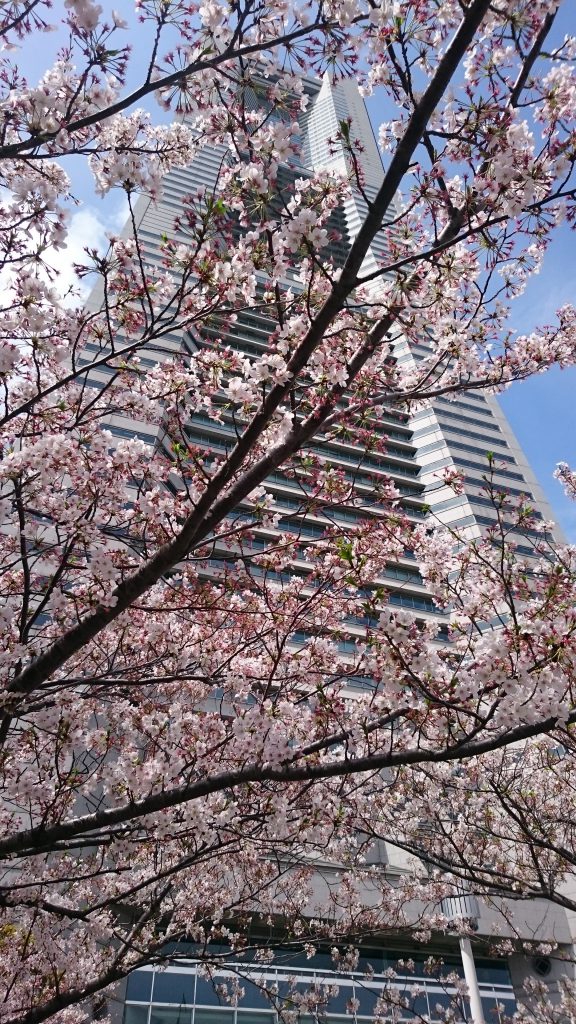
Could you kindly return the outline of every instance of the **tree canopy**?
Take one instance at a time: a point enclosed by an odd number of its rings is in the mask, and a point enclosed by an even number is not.
[[[86,999],[161,954],[168,941],[187,936],[210,962],[210,942],[252,943],[257,921],[280,921],[294,942],[354,942],[371,933],[445,927],[438,901],[463,883],[487,900],[547,898],[575,911],[564,885],[575,867],[575,547],[559,543],[528,500],[498,484],[498,456],[487,454],[484,480],[494,522],[481,538],[425,520],[415,525],[392,478],[374,465],[391,444],[385,417],[404,417],[436,397],[502,389],[515,380],[576,361],[575,310],[568,306],[526,335],[513,329],[513,301],[542,263],[556,228],[576,213],[576,41],[556,34],[557,0],[333,0],[327,2],[138,0],[131,24],[90,0],[67,0],[59,11],[43,0],[13,0],[2,7],[0,264],[0,515],[1,820],[0,973],[5,1024],[37,1024],[58,1014],[82,1020]],[[379,189],[369,189],[353,124],[341,122],[333,142],[345,156],[344,170],[300,174],[298,121],[307,107],[302,77],[356,80],[365,94],[380,93],[392,116],[378,129],[386,164]],[[106,253],[87,245],[77,278],[94,286],[90,302],[61,291],[59,273],[73,200],[67,168],[85,159],[98,193],[124,193],[130,230],[111,236]],[[154,261],[139,228],[138,197],[158,198],[167,172],[187,166],[208,147],[222,156],[215,186],[183,196],[172,230],[156,240]],[[437,618],[399,610],[387,603],[386,573],[408,550],[450,628],[439,643]],[[380,883],[378,899],[362,905],[361,890],[375,875],[365,855],[377,838],[414,856],[414,873],[397,887]],[[23,74],[25,55],[54,24],[63,38],[58,58],[37,80]],[[261,352],[239,352],[226,340],[237,322],[254,313],[269,325]],[[366,218],[338,262],[336,213],[354,196],[361,196]],[[340,865],[341,883],[311,916],[312,886],[320,862]],[[191,421],[221,426],[224,445],[208,451],[188,430]],[[110,433],[118,415],[150,427],[157,443]],[[329,458],[330,442],[353,443],[357,459],[349,472]],[[419,361],[394,359],[398,343],[424,344]],[[366,255],[384,231],[388,253],[370,270]],[[449,467],[437,485],[457,494],[463,478]],[[269,482],[277,475],[294,495],[288,509]],[[563,464],[558,472],[572,493],[575,475]]]

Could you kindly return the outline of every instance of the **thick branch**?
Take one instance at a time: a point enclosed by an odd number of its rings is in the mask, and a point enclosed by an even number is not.
[[[48,852],[58,842],[102,830],[184,804],[207,796],[251,783],[277,782],[284,785],[296,782],[319,782],[326,779],[413,765],[462,761],[479,756],[551,731],[559,724],[555,716],[541,721],[523,724],[507,731],[486,736],[471,743],[466,739],[449,746],[431,750],[419,748],[391,753],[369,755],[351,759],[344,757],[321,763],[305,761],[310,753],[318,754],[318,743],[297,751],[289,761],[280,767],[264,766],[255,762],[236,771],[223,772],[191,784],[152,794],[139,800],[79,817],[71,821],[45,828],[32,828],[0,841],[0,860],[15,856],[31,856]],[[326,738],[323,745],[325,751],[346,742],[349,733],[345,731]],[[382,725],[378,720],[366,729],[366,733],[374,732]],[[575,724],[576,710],[570,716],[566,724]]]
[[[150,588],[169,570],[187,555],[194,543],[206,536],[219,520],[302,444],[317,431],[320,424],[312,417],[306,421],[306,428],[296,428],[282,445],[277,446],[238,482],[209,515],[215,501],[239,470],[290,389],[294,378],[302,371],[356,284],[357,276],[370,244],[378,231],[407,169],[427,123],[458,67],[489,7],[490,0],[474,0],[439,65],[436,73],[423,95],[408,124],[367,219],[352,246],[341,276],[288,365],[289,381],[272,389],[221,469],[214,477],[177,538],[159,549],[155,556],[136,573],[116,589],[114,607],[99,610],[71,629],[48,650],[42,654],[14,680],[9,688],[12,693],[28,693],[59,669],[76,653]],[[357,361],[356,374],[370,354],[366,352]],[[383,336],[388,327],[383,323],[377,326],[377,333]]]

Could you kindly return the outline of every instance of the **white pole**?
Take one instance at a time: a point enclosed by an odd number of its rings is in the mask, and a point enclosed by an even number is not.
[[[460,947],[461,955],[464,971],[464,975],[468,990],[469,1000],[473,1024],[485,1024],[477,976],[470,939],[467,937],[460,937]]]

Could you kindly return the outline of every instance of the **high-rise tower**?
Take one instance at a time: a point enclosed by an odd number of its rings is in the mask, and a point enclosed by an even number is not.
[[[352,440],[317,441],[319,451],[345,472],[353,472],[356,486],[369,506],[373,476],[391,477],[401,493],[403,511],[414,524],[424,521],[429,509],[436,520],[466,529],[473,535],[488,530],[495,520],[493,507],[483,491],[488,451],[494,454],[491,470],[495,483],[510,495],[528,495],[539,518],[550,519],[550,510],[522,452],[494,397],[468,392],[455,401],[441,398],[411,417],[393,406],[384,409],[380,425],[388,438],[385,452],[360,455]],[[399,935],[396,947],[367,949],[356,973],[340,977],[326,951],[308,961],[303,953],[257,972],[281,988],[288,976],[297,975],[302,985],[338,984],[339,993],[331,996],[320,1011],[329,1024],[345,1024],[349,1005],[357,1006],[354,1017],[362,1024],[372,1018],[377,997],[392,986],[400,996],[415,978],[391,982],[385,971],[406,957],[416,961],[415,977],[422,980],[422,991],[405,1009],[406,1020],[417,1014],[440,1020],[440,1008],[448,1006],[455,993],[454,986],[424,976],[423,958],[436,951],[457,968],[457,949],[447,941],[431,950],[409,948]],[[180,963],[160,972],[151,968],[136,972],[128,981],[124,1024],[274,1024],[275,1015],[254,990],[238,1008],[221,1005],[212,985],[195,973],[192,952],[189,964]],[[342,122],[350,122],[352,135],[360,140],[365,196],[376,193],[384,173],[368,115],[354,83],[347,80],[334,85],[327,77],[321,82],[306,78],[303,83],[310,104],[300,118],[302,172],[346,168],[346,152],[334,142]],[[165,179],[163,193],[158,202],[141,201],[137,209],[139,235],[149,264],[159,261],[159,239],[170,234],[184,196],[200,187],[215,188],[224,153],[216,148],[204,147],[188,168],[173,170]],[[166,334],[161,343],[140,351],[141,366],[152,365],[167,355],[222,340],[235,351],[254,357],[265,351],[273,325],[268,314],[257,306],[239,312],[233,324],[216,314],[195,338]],[[515,1008],[513,980],[533,970],[530,962],[520,957],[510,963],[483,955],[478,962],[485,1019],[499,1022]],[[443,621],[426,589],[413,558],[409,554],[388,566],[382,580],[391,605],[416,612],[421,618]],[[321,511],[292,523],[289,511],[299,504],[299,492],[279,472],[266,483],[287,528],[318,537],[328,524]],[[210,453],[231,450],[236,440],[233,423],[225,413],[220,422],[194,414],[188,426],[190,440]],[[357,191],[333,214],[341,241],[332,247],[335,263],[342,262],[366,215],[367,203]],[[515,924],[531,939],[537,926],[562,944],[571,942],[564,914],[536,901]],[[166,439],[162,424],[140,423],[118,414],[107,425],[116,436],[139,436],[152,445],[162,446]],[[364,270],[373,272],[386,260],[385,232],[377,234],[364,262]],[[410,864],[381,851],[382,870],[391,881],[410,870]],[[441,485],[440,472],[452,465],[464,476],[464,492],[459,495]],[[399,340],[394,356],[398,361],[418,359],[426,350]],[[491,935],[495,917],[487,911],[479,917],[479,938]],[[362,634],[362,625],[349,622],[342,648]],[[531,548],[529,528],[517,540],[529,555]],[[333,518],[354,521],[354,511],[339,510]],[[362,971],[369,963],[374,974],[369,982]],[[302,1024],[311,1024],[314,1015],[303,1014]],[[231,976],[223,969],[220,981]],[[376,502],[371,514],[380,514]],[[97,371],[89,379],[97,384]]]
[[[390,475],[402,496],[402,508],[415,523],[423,520],[427,508],[434,520],[464,530],[472,537],[495,524],[494,509],[485,492],[485,476],[488,468],[487,453],[492,453],[490,472],[494,485],[513,497],[524,495],[533,506],[536,517],[548,521],[553,517],[543,493],[495,397],[468,390],[456,399],[440,397],[411,417],[399,408],[388,407],[382,415],[381,428],[388,438],[384,455],[364,454],[361,465],[366,471],[365,497],[369,504],[370,474]],[[300,116],[301,165],[288,174],[304,174],[323,169],[346,170],[347,157],[343,146],[336,141],[341,123],[349,122],[352,139],[360,142],[358,157],[364,179],[364,196],[373,198],[385,174],[366,108],[353,81],[343,80],[334,85],[327,76],[322,80],[302,79],[309,106]],[[160,261],[159,239],[174,236],[173,223],[185,196],[200,189],[215,189],[225,154],[224,147],[204,146],[188,167],[171,171],[165,178],[160,200],[139,199],[136,210],[138,233],[146,261],[152,266]],[[274,323],[257,304],[239,313],[232,326],[216,312],[196,335],[163,333],[162,340],[138,351],[143,369],[172,354],[220,340],[237,352],[256,358],[265,351]],[[433,603],[426,594],[413,561],[407,560],[391,568],[385,581],[391,604],[435,615]],[[331,243],[330,252],[335,264],[341,264],[366,215],[366,200],[357,189],[332,216],[331,226],[337,229],[341,241]],[[221,424],[205,417],[194,416],[189,426],[190,440],[209,451],[221,453],[233,447],[236,433],[225,415]],[[161,423],[139,423],[118,413],[108,425],[113,434],[122,437],[137,435],[150,444],[162,446],[166,439]],[[322,452],[340,469],[358,466],[358,448],[350,441],[323,442]],[[378,232],[364,260],[364,270],[370,273],[386,262],[386,231]],[[427,351],[425,342],[418,346],[401,340],[396,344],[395,357],[399,363],[418,361]],[[287,512],[291,506],[290,487],[277,477],[266,486],[277,499],[279,510]],[[442,485],[442,473],[451,466],[463,475],[464,489],[460,495]],[[521,553],[531,553],[530,529],[517,538]],[[265,96],[251,89],[245,103],[257,108]],[[356,484],[362,489],[362,473],[355,469]],[[315,525],[311,518],[306,528],[311,536]],[[92,372],[89,378],[97,383],[98,372]],[[291,277],[286,286],[298,287]],[[97,291],[91,301],[99,304]]]

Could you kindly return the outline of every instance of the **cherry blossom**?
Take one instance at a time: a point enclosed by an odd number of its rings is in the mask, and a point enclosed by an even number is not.
[[[87,1005],[140,964],[164,962],[166,944],[189,935],[207,977],[215,972],[221,942],[263,964],[275,956],[270,943],[252,939],[257,920],[284,921],[288,942],[298,949],[332,948],[338,971],[355,970],[358,941],[403,930],[420,940],[449,926],[439,904],[464,882],[514,927],[513,905],[539,896],[576,910],[564,886],[574,869],[575,548],[557,543],[526,497],[498,485],[497,459],[489,457],[483,482],[494,525],[479,537],[410,514],[418,497],[389,473],[394,425],[438,397],[503,388],[532,374],[576,364],[575,308],[568,306],[522,333],[514,330],[514,301],[544,261],[558,223],[576,221],[574,40],[555,40],[556,0],[370,2],[236,4],[141,1],[135,7],[151,49],[130,56],[131,15],[88,0],[65,0],[66,43],[51,66],[26,81],[8,48],[2,63],[0,153],[0,658],[1,828],[0,969],[5,1024],[84,1020]],[[370,179],[351,123],[340,122],[328,144],[339,169],[304,170],[300,125],[309,114],[304,77],[328,74],[384,97],[394,115],[377,133],[388,151],[380,185]],[[57,267],[67,240],[74,161],[85,162],[98,195],[120,189],[128,205],[127,227],[101,253],[89,239],[77,275],[93,287],[85,306],[63,295]],[[214,184],[180,192],[170,228],[151,240],[141,228],[141,211],[207,149],[219,165]],[[0,27],[8,47],[24,47],[59,18],[47,3],[4,4]],[[411,855],[414,870],[392,886],[368,856],[376,839]],[[521,1024],[573,1013],[574,987],[565,984],[559,1010],[543,989],[529,993]],[[426,593],[432,614],[399,610],[389,599],[398,571]],[[329,993],[294,989],[293,998],[305,1012],[325,1003]],[[463,474],[443,466],[434,485],[459,496]],[[344,239],[339,215],[347,203],[357,211],[357,232]],[[379,1012],[399,1014],[409,998],[391,989]],[[246,324],[256,322],[262,341],[250,348],[236,343]],[[317,896],[319,872],[326,863],[339,875]],[[574,472],[561,463],[557,474],[574,497]],[[334,444],[347,447],[346,465],[333,458]],[[240,981],[222,996],[240,1000]]]

